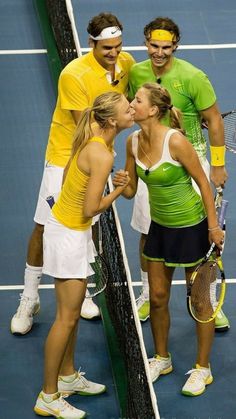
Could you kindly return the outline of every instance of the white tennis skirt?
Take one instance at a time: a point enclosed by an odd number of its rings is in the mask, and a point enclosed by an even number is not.
[[[84,231],[78,231],[66,227],[60,223],[51,215],[46,224],[45,225],[43,239],[43,259],[44,257],[43,273],[51,276],[55,278],[70,279],[74,278],[85,279],[90,275],[94,273],[90,265],[90,263],[94,262],[96,254],[96,250],[92,238],[91,228]]]

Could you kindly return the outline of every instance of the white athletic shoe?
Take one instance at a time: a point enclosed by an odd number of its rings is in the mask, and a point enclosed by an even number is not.
[[[12,318],[11,323],[11,333],[25,334],[31,330],[33,323],[33,316],[39,312],[40,308],[40,303],[39,296],[35,299],[31,299],[27,297],[22,294],[20,294],[20,303],[16,313],[15,314]]]
[[[98,307],[93,301],[91,297],[89,297],[89,292],[87,289],[86,293],[86,297],[82,305],[81,312],[81,317],[88,320],[100,317],[100,311]]]
[[[161,357],[158,355],[157,355],[153,358],[149,359],[149,363],[150,371],[152,382],[154,382],[158,379],[160,375],[165,375],[171,372],[172,372],[173,368],[172,365],[171,356],[170,353],[168,358]]]
[[[51,401],[46,401],[41,391],[38,397],[36,403],[34,407],[34,411],[37,415],[44,416],[53,416],[59,419],[81,419],[86,416],[86,412],[78,409],[69,404],[62,396],[58,398],[59,394],[56,394]]]
[[[144,322],[145,321],[149,318],[150,314],[150,303],[148,298],[142,293],[141,293],[138,298],[137,297],[136,304],[140,321]]]
[[[186,375],[190,375],[190,376],[186,382],[182,389],[182,394],[183,394],[187,396],[196,396],[200,395],[205,391],[206,385],[210,385],[213,381],[213,377],[211,373],[210,365],[209,364],[209,368],[200,367],[197,363],[195,368],[187,372]]]
[[[97,395],[105,392],[106,390],[106,386],[102,384],[96,383],[88,380],[84,377],[85,373],[83,372],[78,371],[76,374],[75,378],[72,382],[65,381],[65,377],[63,377],[59,376],[58,383],[58,390],[61,394],[65,394],[70,395],[76,393],[80,395],[86,395],[88,396],[93,395]]]

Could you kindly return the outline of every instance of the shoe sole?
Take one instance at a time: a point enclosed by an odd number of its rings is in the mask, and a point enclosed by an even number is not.
[[[147,321],[149,319],[150,315],[148,315],[148,316],[144,318],[140,318],[139,316],[139,319],[142,323],[143,322]]]
[[[46,417],[52,416],[56,417],[56,416],[50,413],[48,413],[36,407],[34,408],[34,412],[38,415]]]
[[[204,393],[208,384],[209,385],[213,382],[213,378],[212,376],[206,381],[204,389],[198,392],[194,393],[188,392],[189,391],[184,391],[182,390],[181,392],[183,395],[193,397],[198,396]]]
[[[63,417],[61,416],[57,416],[51,413],[49,413],[36,407],[33,409],[34,411],[37,415],[46,417],[53,416],[57,418],[58,419],[63,419]],[[86,417],[87,416],[86,412],[83,416],[80,416],[80,419],[82,419]]]
[[[96,320],[101,318],[101,314],[100,314],[96,316],[90,317],[86,317],[81,314],[80,317],[86,320]]]
[[[215,327],[215,332],[225,332],[229,330],[230,329],[230,325],[226,325],[228,326]]]
[[[10,329],[12,334],[19,335],[24,335],[28,333],[32,328],[33,326],[33,322],[31,326],[32,327],[30,327],[25,331],[24,332],[14,331],[14,328],[13,330],[12,325]],[[40,309],[40,304],[39,306],[35,312],[34,311],[33,316],[37,315],[39,313]]]

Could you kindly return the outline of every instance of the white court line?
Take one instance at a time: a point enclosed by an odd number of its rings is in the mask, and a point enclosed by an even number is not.
[[[0,287],[0,291],[17,290],[22,290],[24,289],[24,285],[3,285],[1,286]],[[39,289],[52,289],[54,288],[54,284],[42,284],[44,285],[39,285]],[[185,280],[173,280],[172,283],[174,285],[185,285]],[[226,279],[226,283],[229,284],[235,284],[236,282],[236,278],[231,278],[233,279]],[[132,285],[135,287],[136,286],[141,286],[143,282],[139,281],[132,281]]]
[[[236,48],[236,43],[231,43],[233,44],[211,44],[187,45],[180,45],[178,46],[178,50],[199,50],[203,49],[207,50],[210,49],[223,49]],[[123,45],[122,50],[127,51],[147,51],[147,47],[145,46],[124,46]],[[90,48],[81,48],[82,53],[83,52],[87,52],[90,51]]]
[[[25,50],[25,49],[23,50],[0,50],[0,55],[13,55],[36,54],[46,54],[47,52],[47,50],[45,49],[29,49]]]
[[[232,43],[230,44],[212,44],[186,45],[182,45],[178,46],[179,51],[180,50],[199,50],[220,49],[225,49],[236,48],[236,43]],[[46,54],[48,50],[44,49],[27,49],[19,50],[0,50],[0,55],[8,55],[39,54]],[[123,46],[122,50],[127,51],[145,51],[148,49],[144,46]],[[91,50],[91,48],[81,48],[81,52],[87,52]]]

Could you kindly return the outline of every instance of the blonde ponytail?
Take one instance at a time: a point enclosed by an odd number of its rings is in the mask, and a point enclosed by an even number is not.
[[[78,122],[75,132],[73,141],[71,159],[77,152],[82,150],[86,145],[88,141],[93,135],[91,124],[96,121],[100,128],[104,129],[108,128],[108,119],[116,116],[117,108],[118,103],[120,102],[123,95],[119,93],[115,92],[108,92],[98,96],[95,100],[92,108],[88,108],[83,111]]]

